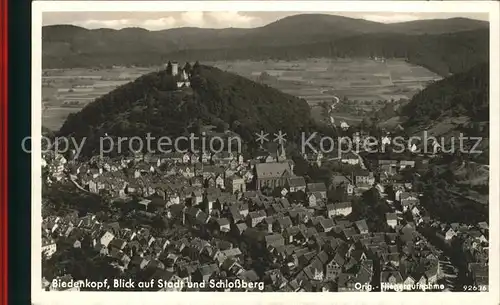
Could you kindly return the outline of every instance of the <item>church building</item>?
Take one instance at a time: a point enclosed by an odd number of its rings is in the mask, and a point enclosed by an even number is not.
[[[275,162],[271,163],[260,163],[256,164],[255,168],[256,176],[256,188],[259,190],[263,188],[268,188],[273,189],[277,187],[284,187],[287,181],[287,179],[293,176],[293,173],[289,163],[287,162]]]

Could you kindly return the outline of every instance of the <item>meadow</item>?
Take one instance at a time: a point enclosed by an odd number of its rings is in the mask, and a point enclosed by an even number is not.
[[[402,60],[340,59],[331,60],[318,58],[298,61],[231,61],[203,62],[202,64],[212,65],[226,71],[231,72],[268,85],[282,91],[305,99],[311,105],[313,116],[322,120],[322,115],[319,104],[323,102],[331,102],[338,98],[342,100],[359,101],[359,109],[371,112],[370,102],[408,99],[432,81],[441,79],[438,75],[424,68],[410,64]],[[138,68],[116,67],[111,69],[70,69],[44,70],[42,77],[43,126],[53,130],[59,129],[65,119],[70,113],[78,111],[88,103],[121,85],[131,81],[143,74],[157,70],[159,68]],[[336,112],[334,118],[352,123],[360,121],[362,117],[358,111]]]
[[[441,77],[425,68],[408,63],[404,60],[392,59],[370,59],[366,58],[348,59],[334,59],[317,58],[308,60],[292,61],[233,61],[208,63],[224,70],[229,71],[276,88],[282,91],[306,99],[311,106],[313,118],[324,122],[324,115],[319,103],[325,102],[330,103],[337,97],[342,101],[347,100],[355,102],[356,107],[343,107],[345,111],[336,111],[333,116],[336,121],[345,121],[349,124],[360,122],[365,113],[373,112],[383,104],[375,102],[405,99],[409,99],[429,83],[441,79]]]

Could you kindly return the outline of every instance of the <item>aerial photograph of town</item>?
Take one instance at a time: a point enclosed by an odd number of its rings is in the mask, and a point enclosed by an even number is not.
[[[489,55],[489,15],[460,13],[408,13],[413,19],[394,21],[389,12],[376,14],[283,12],[189,12],[47,12],[43,14],[42,40],[42,252],[42,290],[51,291],[381,292],[487,292],[489,280]]]

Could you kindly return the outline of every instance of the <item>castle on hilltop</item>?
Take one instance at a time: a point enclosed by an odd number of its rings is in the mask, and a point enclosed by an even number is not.
[[[171,62],[169,61],[165,66],[166,70],[169,75],[174,76],[177,82],[177,88],[183,88],[190,87],[190,79],[192,67],[187,61],[183,68],[179,68],[179,63],[175,62]]]

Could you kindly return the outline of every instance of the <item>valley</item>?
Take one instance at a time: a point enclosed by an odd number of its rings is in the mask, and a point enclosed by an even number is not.
[[[287,61],[272,60],[260,61],[243,60],[204,62],[204,63],[270,86],[292,95],[305,99],[311,107],[311,113],[316,120],[324,120],[321,103],[325,102],[330,103],[338,97],[342,103],[334,115],[335,120],[345,121],[349,124],[359,123],[364,115],[380,108],[391,100],[409,99],[429,83],[441,79],[438,75],[420,66],[416,66],[399,59],[376,60],[367,58],[343,59],[312,58],[303,60]],[[42,97],[43,101],[43,126],[52,130],[58,130],[68,115],[78,111],[94,99],[107,93],[119,86],[131,81],[140,76],[159,69],[158,67],[114,67],[106,69],[93,68],[55,69],[47,69],[43,71]]]

